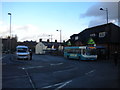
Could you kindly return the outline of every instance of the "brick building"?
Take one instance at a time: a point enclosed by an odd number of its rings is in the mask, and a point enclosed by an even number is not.
[[[11,48],[11,52],[15,52],[17,44],[17,36],[13,37],[9,38],[11,37],[3,38],[2,39],[2,50],[3,52],[7,52],[7,54],[10,50]]]
[[[105,47],[108,52],[107,54],[110,55],[114,52],[117,51],[119,52],[120,50],[120,27],[112,23],[107,23],[109,24],[105,24],[89,28],[88,28],[77,34],[72,34],[74,35],[70,36],[70,40],[69,40],[71,43],[71,45],[75,46],[88,45],[88,41],[91,37],[95,42],[97,47],[98,46],[102,46]]]

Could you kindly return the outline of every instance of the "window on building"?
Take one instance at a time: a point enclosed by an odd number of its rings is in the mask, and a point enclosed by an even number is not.
[[[107,32],[100,32],[99,35],[100,38],[105,37],[106,33]]]
[[[77,37],[76,35],[75,40],[78,40],[78,36]]]
[[[89,35],[92,37],[95,37],[97,35],[94,33]]]
[[[72,37],[72,40],[74,40],[74,37]]]

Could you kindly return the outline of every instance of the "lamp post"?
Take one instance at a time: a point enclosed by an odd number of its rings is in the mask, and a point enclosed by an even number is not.
[[[106,11],[106,15],[107,25],[108,23],[108,8],[105,9],[101,8],[99,9],[105,11]]]
[[[52,41],[52,35],[47,35],[51,37],[51,43]]]
[[[110,44],[111,43],[107,42],[107,47],[108,45],[107,50],[108,48],[107,56],[108,61],[109,60],[110,54]],[[101,8],[99,9],[105,11],[106,11],[107,25],[108,23],[108,8],[105,9]],[[107,26],[110,31],[109,34],[109,42],[110,40],[111,32],[110,34],[111,30],[109,26]]]
[[[9,47],[10,50],[10,54],[11,52],[11,13],[8,13],[8,14],[10,17],[10,49]]]
[[[55,30],[60,32],[60,44],[62,40],[61,31],[61,30]]]

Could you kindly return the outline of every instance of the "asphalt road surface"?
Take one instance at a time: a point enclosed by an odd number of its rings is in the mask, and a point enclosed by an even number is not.
[[[16,60],[15,56],[13,53],[11,56],[8,54],[4,54],[2,58],[2,88],[31,88],[35,90],[39,88],[42,89],[46,88],[51,89],[55,88],[54,89],[56,90],[64,88],[119,88],[119,82],[118,77],[119,79],[118,67],[114,65],[115,64],[110,61],[104,61],[106,60],[100,61],[86,61],[70,60],[66,59],[63,57],[59,56],[41,55],[33,55],[33,59],[31,60]]]

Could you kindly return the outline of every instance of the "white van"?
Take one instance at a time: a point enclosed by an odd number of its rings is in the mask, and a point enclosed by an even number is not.
[[[17,46],[16,49],[16,55],[17,59],[25,59],[30,60],[30,55],[29,48],[26,46]]]

